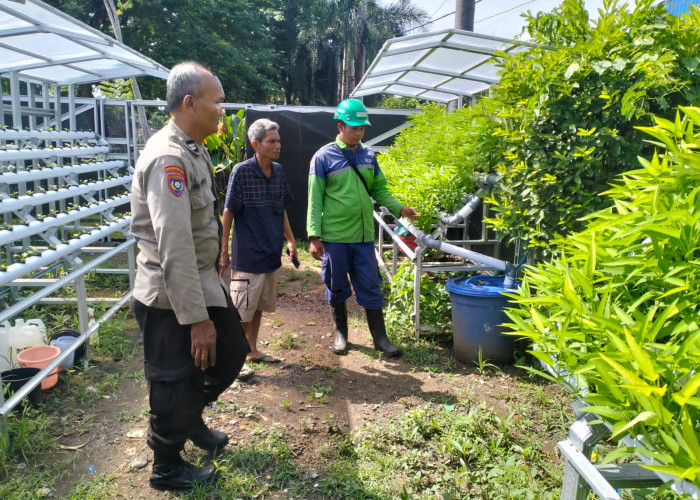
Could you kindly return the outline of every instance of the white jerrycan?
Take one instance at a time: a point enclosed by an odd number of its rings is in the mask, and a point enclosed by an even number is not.
[[[46,329],[42,319],[30,319],[25,322],[21,317],[15,321],[15,325],[9,329],[8,341],[10,350],[11,363],[17,368],[17,360],[16,362],[17,353],[30,347],[38,346],[47,344],[46,339]]]
[[[4,371],[12,368],[10,351],[9,342],[9,334],[11,327],[10,321],[4,321],[0,326],[0,371]]]

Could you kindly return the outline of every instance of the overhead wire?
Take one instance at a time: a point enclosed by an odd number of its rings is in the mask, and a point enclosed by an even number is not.
[[[475,20],[474,24],[485,21],[492,18],[496,17],[519,8],[520,7],[536,2],[538,0],[528,0],[524,2],[513,7],[500,12],[479,20]],[[453,11],[440,17],[432,20],[432,15],[430,20],[418,26],[409,29],[404,32],[407,33],[419,29],[435,22],[444,18],[455,14],[455,11]],[[434,16],[446,2],[448,0],[444,0],[442,4],[438,8],[433,15]],[[475,4],[479,3],[483,0],[476,0]]]
[[[487,20],[501,15],[519,8],[520,7],[533,3],[538,0],[528,0],[511,8],[492,15],[476,21],[475,20],[474,24],[485,21]]]

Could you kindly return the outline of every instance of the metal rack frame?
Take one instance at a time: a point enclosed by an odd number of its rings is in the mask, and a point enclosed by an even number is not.
[[[0,421],[13,408],[74,350],[85,342],[89,359],[89,338],[96,333],[99,325],[110,317],[129,301],[135,277],[135,244],[129,230],[129,206],[133,167],[123,160],[132,157],[129,144],[131,132],[128,102],[99,99],[70,99],[67,114],[60,100],[13,95],[13,102],[21,101],[33,105],[40,104],[39,112],[14,115],[15,127],[0,129],[0,218],[4,224],[0,231],[0,250],[5,261],[0,273],[0,295],[9,303],[0,313],[0,322],[15,317],[36,304],[77,304],[80,336],[72,348],[64,352],[6,401],[0,392]],[[89,273],[128,274],[130,286],[125,296],[116,298],[90,297],[84,276]],[[122,106],[125,111],[124,124],[125,137],[117,139],[118,144],[126,144],[126,154],[110,154],[114,151],[102,133],[106,130],[104,107],[109,105]],[[81,112],[96,131],[59,130],[65,118],[73,128]],[[88,316],[89,302],[112,303],[111,307],[93,323]],[[126,254],[126,268],[109,268],[110,259]],[[75,293],[67,297],[54,295],[66,287],[74,288]],[[27,90],[34,93],[38,87],[48,91],[48,86],[26,85]],[[30,290],[28,296],[19,290]],[[34,255],[26,256],[29,248]]]
[[[414,332],[416,339],[420,339],[421,332],[436,331],[440,330],[440,326],[423,324],[421,320],[420,302],[421,298],[421,280],[424,273],[457,272],[476,272],[493,271],[492,267],[476,263],[463,258],[458,262],[451,262],[423,261],[423,254],[427,248],[419,243],[415,250],[411,250],[399,237],[396,233],[396,223],[386,223],[380,214],[375,211],[374,217],[378,227],[378,236],[375,254],[381,270],[390,281],[396,273],[398,265],[399,249],[415,264],[414,274],[413,307],[411,314],[414,325]],[[433,226],[432,236],[458,246],[471,249],[488,247],[492,248],[494,257],[498,258],[500,254],[500,242],[492,231],[487,226],[483,216],[480,224],[481,230],[479,238],[469,238],[468,229],[470,218],[459,224],[446,224],[440,221]],[[449,240],[445,237],[450,229],[457,229],[462,231],[462,240]],[[383,258],[384,252],[391,249],[391,272],[388,268]],[[485,206],[486,215],[489,215],[489,207]],[[387,237],[391,242],[386,241]]]

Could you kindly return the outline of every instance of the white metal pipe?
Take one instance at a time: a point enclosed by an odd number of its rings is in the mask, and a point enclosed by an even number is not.
[[[373,215],[376,222],[388,233],[391,238],[411,260],[415,260],[415,252],[408,247],[396,234],[382,219],[380,214],[376,212],[373,212]]]
[[[22,386],[17,392],[0,407],[0,416],[4,416],[10,411],[35,388],[40,384],[42,380],[52,372],[56,368],[72,353],[76,350],[96,332],[101,324],[108,319],[124,306],[131,298],[133,292],[129,291],[119,302],[112,307],[100,318],[83,333],[74,340],[76,341],[60,353],[61,354]]]
[[[116,255],[125,251],[134,253],[135,243],[135,239],[131,237],[116,247],[111,248],[110,251],[90,261],[80,268],[53,282],[48,284],[31,295],[13,304],[6,309],[0,311],[0,323],[10,319],[16,315],[32,306],[42,299],[67,286],[74,286],[74,281],[76,276],[90,272]],[[133,288],[133,282],[130,287]]]
[[[12,108],[13,126],[18,129],[22,129],[20,94],[20,84],[17,70],[10,73],[10,92],[12,100]]]

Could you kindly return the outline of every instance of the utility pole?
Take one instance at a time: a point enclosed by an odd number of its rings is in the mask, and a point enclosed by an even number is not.
[[[458,29],[468,31],[474,31],[475,0],[456,0],[455,17],[455,28]]]
[[[455,29],[474,32],[475,0],[456,0],[455,11]],[[449,102],[447,108],[449,113],[455,111],[463,105],[461,96],[460,98]]]

